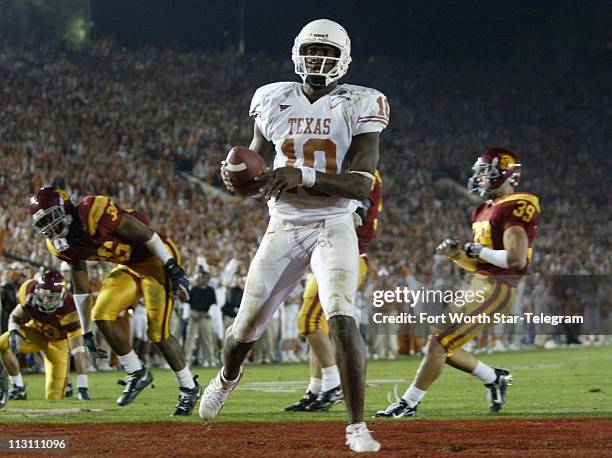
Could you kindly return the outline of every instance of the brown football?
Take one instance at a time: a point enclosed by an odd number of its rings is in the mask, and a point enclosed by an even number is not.
[[[228,154],[226,160],[226,166],[232,182],[238,193],[245,196],[250,196],[258,193],[259,189],[264,185],[265,181],[255,181],[254,178],[266,170],[266,163],[258,153],[245,147],[237,146],[231,149]]]

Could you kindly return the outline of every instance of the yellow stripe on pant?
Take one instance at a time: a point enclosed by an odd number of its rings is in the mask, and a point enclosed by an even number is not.
[[[307,335],[315,332],[320,329],[329,335],[329,329],[318,295],[318,286],[315,278],[311,275],[306,284],[303,296],[303,302],[298,313],[297,322],[298,331],[303,335]],[[365,256],[360,256],[358,289],[362,287],[368,268],[367,260]]]
[[[487,328],[495,324],[493,318],[496,314],[501,315],[507,315],[513,305],[515,298],[516,288],[497,280],[479,275],[474,275],[468,290],[473,292],[474,300],[466,302],[464,306],[450,305],[447,311],[447,322],[445,326],[436,330],[436,339],[443,347],[447,355],[451,355],[454,351],[481,333]],[[461,322],[453,323],[448,318],[449,313],[464,313],[464,318]],[[481,322],[477,317],[486,316],[491,320]],[[465,318],[465,317],[474,317],[473,321]]]
[[[173,298],[170,281],[166,275],[160,261],[156,257],[152,256],[145,261],[139,264],[128,267],[123,265],[114,268],[102,283],[101,289],[92,310],[92,320],[115,321],[120,313],[135,303],[142,297],[147,314],[147,334],[152,343],[158,343],[170,336],[170,321],[172,316]],[[180,263],[180,256],[174,244],[168,239],[166,246],[173,257]]]

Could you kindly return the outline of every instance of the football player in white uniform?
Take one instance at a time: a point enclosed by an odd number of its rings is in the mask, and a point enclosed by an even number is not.
[[[215,418],[242,375],[242,363],[279,306],[294,289],[309,266],[317,279],[320,298],[335,346],[349,420],[345,441],[353,451],[377,451],[381,446],[371,435],[363,421],[366,359],[364,344],[357,327],[354,304],[358,280],[359,262],[358,246],[353,218],[356,202],[366,199],[372,184],[379,157],[379,135],[389,122],[389,106],[384,95],[378,91],[364,87],[337,83],[345,74],[351,61],[349,37],[344,28],[333,21],[322,19],[307,24],[296,38],[292,53],[296,73],[301,76],[303,83],[283,82],[265,85],[256,91],[251,103],[250,114],[254,119],[254,136],[249,148],[260,154],[268,164],[273,161],[273,171],[265,177],[262,193],[268,200],[270,219],[266,233],[250,266],[239,312],[225,339],[224,352],[225,365],[205,389],[200,406],[200,416],[207,420]],[[222,174],[227,187],[232,189],[231,181],[222,163]]]

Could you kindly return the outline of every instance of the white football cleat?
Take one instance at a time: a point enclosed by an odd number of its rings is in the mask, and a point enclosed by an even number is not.
[[[346,443],[353,452],[376,452],[380,450],[381,445],[372,436],[365,423],[365,422],[348,425],[346,431]]]
[[[201,398],[199,410],[200,417],[204,420],[211,420],[217,417],[231,392],[237,385],[243,373],[243,369],[241,366],[239,376],[232,384],[228,383],[222,380],[221,374],[223,370],[223,366],[215,377],[210,382],[204,391]]]

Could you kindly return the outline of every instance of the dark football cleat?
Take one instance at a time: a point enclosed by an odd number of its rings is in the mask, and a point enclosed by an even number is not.
[[[339,385],[327,391],[321,393],[317,396],[316,400],[312,402],[307,406],[305,410],[311,412],[318,411],[328,411],[332,406],[341,402],[344,400],[341,385]]]
[[[510,386],[513,379],[509,371],[502,369],[495,369],[496,379],[493,383],[485,384],[487,390],[487,396],[489,403],[489,408],[491,413],[498,413],[506,401],[506,396],[507,387]]]
[[[198,376],[196,375],[193,379],[195,384],[195,388],[187,388],[183,387],[179,388],[179,396],[178,401],[175,407],[175,410],[172,416],[190,416],[192,412],[195,405],[200,398],[202,394],[202,388],[197,381]]]
[[[74,393],[72,383],[70,379],[67,382],[66,388],[65,395],[66,398],[70,398],[72,397]]]
[[[13,388],[9,391],[8,395],[8,399],[11,400],[26,400],[27,398],[27,394],[26,389],[23,385],[22,387],[17,386],[13,386]]]
[[[397,402],[391,403],[386,410],[377,411],[373,418],[392,418],[397,419],[401,418],[416,417],[418,404],[411,408],[405,400],[400,398]]]
[[[124,381],[124,385],[125,387],[121,396],[117,400],[117,404],[120,406],[124,406],[132,402],[137,397],[140,392],[153,382],[153,377],[148,368],[144,367],[142,369],[128,374]]]
[[[79,387],[78,390],[77,399],[80,401],[90,401],[91,399],[88,389],[89,388],[83,387]]]
[[[312,403],[317,399],[317,394],[316,394],[309,390],[304,395],[299,401],[291,405],[284,408],[283,411],[286,412],[299,412],[306,411],[308,406]]]

